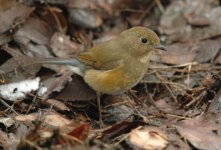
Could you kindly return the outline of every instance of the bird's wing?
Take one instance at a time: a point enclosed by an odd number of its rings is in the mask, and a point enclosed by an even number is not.
[[[122,63],[122,57],[123,59],[125,52],[128,50],[121,47],[123,46],[118,44],[119,40],[115,38],[115,39],[102,43],[90,49],[86,52],[85,52],[78,54],[77,59],[82,62],[92,67],[93,68],[101,70],[109,70],[115,68],[120,64]]]
[[[97,54],[97,52],[95,56],[94,55],[92,55],[96,53],[94,53],[90,52],[82,52],[84,53],[80,53],[76,58],[77,59],[81,62],[82,62],[91,68],[93,68],[99,70],[110,70],[116,68],[120,63],[121,65],[122,61],[121,57],[117,58],[119,57],[110,57],[111,54],[107,53],[105,54],[103,53],[100,57],[99,55],[101,54]],[[99,56],[98,57],[94,57],[96,56]]]
[[[83,52],[77,55],[76,58],[77,59],[81,62],[87,65],[88,66],[92,67],[93,68],[99,68],[100,66],[100,62],[94,57],[92,52],[88,51],[87,52]]]

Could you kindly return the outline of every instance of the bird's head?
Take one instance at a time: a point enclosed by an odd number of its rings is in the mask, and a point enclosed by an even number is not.
[[[151,51],[156,50],[166,50],[164,46],[161,45],[160,40],[156,33],[153,31],[147,28],[143,27],[134,27],[125,31],[120,34],[120,37],[122,37],[123,42],[121,43],[125,44],[125,45],[131,54],[131,55],[138,56],[146,55],[150,53]]]

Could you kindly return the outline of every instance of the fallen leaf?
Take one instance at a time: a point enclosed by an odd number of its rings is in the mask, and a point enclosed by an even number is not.
[[[49,125],[56,127],[61,127],[69,125],[71,122],[71,121],[59,114],[55,113],[51,113],[47,115],[44,117],[44,122]]]
[[[48,23],[44,21],[39,19],[40,18],[29,18],[24,24],[13,36],[16,42],[23,44],[24,46],[28,45],[29,42],[33,42],[37,44],[44,45],[49,45],[49,42],[52,35],[52,30]]]
[[[69,9],[69,19],[70,23],[72,23],[85,28],[95,28],[100,26],[103,22],[102,18],[101,18],[100,14],[93,10],[87,9],[80,9],[74,8],[76,9]]]
[[[211,113],[207,113],[204,115],[198,116],[194,118],[182,121],[177,126],[176,124],[176,128],[180,134],[182,136],[190,142],[195,148],[200,149],[205,149],[216,150],[220,149],[221,145],[220,141],[221,139],[221,135],[220,130],[221,132],[220,123],[221,125],[220,118],[220,114]]]
[[[50,126],[57,127],[63,127],[68,125],[72,122],[71,121],[61,115],[57,113],[51,112],[43,114],[35,113],[34,113],[26,115],[19,115],[15,117],[16,120],[22,122],[26,123],[30,123],[34,121],[37,121],[37,119],[41,119],[43,122],[40,124],[52,125]]]
[[[193,45],[192,43],[174,43],[176,44],[172,44],[168,46],[167,47],[168,51],[164,53],[161,54],[159,60],[155,60],[155,61],[159,61],[167,64],[183,64],[188,62],[192,62],[193,61],[196,54],[190,51]]]
[[[124,94],[117,96],[107,96],[102,99],[102,100],[105,104],[104,105],[105,107],[103,111],[104,111],[102,115],[103,119],[103,121],[107,124],[111,124],[119,122],[123,120],[125,120],[129,117],[134,114],[133,104],[135,105],[128,95]]]
[[[70,36],[66,35],[63,33],[59,32],[55,32],[52,37],[50,43],[50,47],[51,45],[52,50],[56,55],[57,56],[63,58],[67,58],[76,53],[78,47],[77,47],[76,43],[75,43],[70,40]]]
[[[129,141],[135,146],[142,149],[149,150],[157,149],[158,150],[162,150],[167,146],[168,142],[167,136],[160,130],[156,128],[144,127],[146,128],[141,129],[137,129],[133,130],[130,134]]]
[[[24,20],[29,17],[29,15],[33,12],[35,8],[34,7],[30,7],[20,4],[17,3],[16,5],[12,5],[11,7],[6,10],[1,10],[0,13],[0,33],[2,33],[8,30],[12,27],[17,23],[19,23],[20,21],[23,22],[23,20]],[[16,21],[17,18],[17,22]],[[18,19],[19,17],[19,20]]]
[[[44,103],[50,106],[51,107],[55,108],[56,110],[63,111],[70,111],[70,108],[68,107],[62,102],[55,99],[49,99],[44,102]]]
[[[77,127],[67,134],[74,137],[82,141],[84,141],[88,138],[89,130],[89,125],[83,124],[85,125],[81,125]]]
[[[206,41],[202,41],[196,44],[192,49],[197,52],[196,53],[194,60],[195,61],[196,61],[200,63],[207,62],[210,60],[214,59],[217,54],[219,51],[221,47],[220,43],[218,42],[220,41],[214,40],[204,40]]]
[[[95,99],[96,99],[96,92],[89,87],[83,80],[81,77],[75,75],[73,76],[72,77],[72,81],[68,84],[65,87],[56,97],[56,99],[59,99],[65,101],[89,101]]]
[[[74,73],[70,71],[64,71],[61,76],[57,77],[53,77],[52,79],[52,77],[48,79],[43,82],[44,86],[47,88],[47,92],[44,94],[44,98],[46,98],[53,92],[57,92],[55,91],[59,92],[63,89],[65,84],[67,84],[71,79],[71,75]]]
[[[12,133],[5,133],[4,131],[0,130],[0,147],[4,149],[16,149],[15,145],[19,142],[19,139]]]

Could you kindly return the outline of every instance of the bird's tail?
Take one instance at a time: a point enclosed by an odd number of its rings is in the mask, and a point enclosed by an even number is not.
[[[1,48],[4,50],[8,53],[13,56],[16,61],[18,62],[18,66],[25,67],[26,67],[37,64],[50,64],[63,65],[67,65],[69,69],[76,73],[76,74],[83,75],[85,71],[86,65],[82,63],[78,60],[74,58],[39,58],[34,57],[32,58],[22,54],[17,50],[9,47],[6,45]]]
[[[78,60],[74,58],[37,58],[34,63],[37,64],[35,63],[42,64],[50,64],[63,65],[67,65],[69,69],[76,73],[80,75],[83,75],[85,71],[86,66]]]

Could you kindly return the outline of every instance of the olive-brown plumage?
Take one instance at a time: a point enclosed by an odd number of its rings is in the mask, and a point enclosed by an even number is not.
[[[71,59],[45,59],[40,61],[40,63],[45,63],[64,64],[73,66],[78,68],[78,74],[82,75],[86,83],[93,89],[98,92],[109,94],[115,94],[122,93],[133,87],[135,85],[141,80],[147,70],[152,50],[160,49],[164,50],[164,48],[160,45],[160,41],[156,33],[149,29],[144,27],[134,27],[123,32],[117,37],[105,42],[90,49],[86,52],[81,53]]]
[[[137,84],[141,80],[148,68],[149,62],[151,55],[152,51],[157,49],[166,50],[160,45],[160,41],[156,33],[149,29],[144,27],[134,27],[123,32],[115,38],[94,47],[90,49],[86,52],[81,53],[77,55],[73,58],[67,59],[49,59],[39,60],[38,63],[44,63],[63,64],[71,66],[75,72],[82,76],[85,82],[92,88],[99,93],[112,94],[119,94],[124,92],[128,90]],[[98,96],[98,102],[100,117],[101,122],[100,99]]]
[[[78,57],[80,61],[84,62],[84,59],[89,57],[90,61],[94,62],[91,68],[86,70],[83,76],[86,83],[94,89],[99,92],[110,94],[116,94],[124,92],[131,88],[139,82],[142,78],[147,70],[149,61],[150,60],[151,52],[152,51],[160,47],[160,41],[157,35],[151,30],[144,27],[135,27],[121,33],[118,37],[109,41],[103,43],[93,48],[88,52],[80,54]]]

